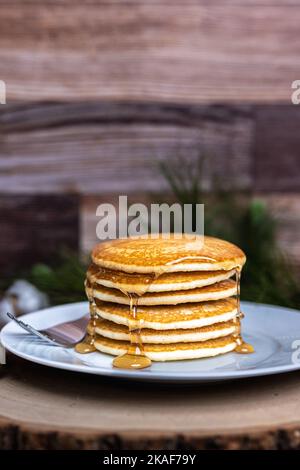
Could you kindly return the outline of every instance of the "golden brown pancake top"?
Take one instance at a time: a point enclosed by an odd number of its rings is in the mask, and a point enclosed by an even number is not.
[[[216,316],[236,311],[237,307],[237,301],[233,298],[228,298],[223,300],[196,303],[172,305],[160,306],[139,306],[137,314],[139,320],[147,322],[169,323],[174,322],[188,321],[198,319]],[[106,302],[96,299],[97,314],[101,316],[101,311],[108,317],[111,315],[132,319],[128,306],[124,305]]]
[[[207,271],[175,272],[167,273],[157,276],[152,274],[130,273],[100,267],[93,264],[88,269],[87,274],[87,278],[90,284],[100,284],[109,287],[113,287],[126,292],[142,294],[148,292],[162,292],[172,290],[178,290],[178,286],[183,286],[180,288],[189,289],[195,287],[200,287],[212,284],[216,282],[230,278],[235,274],[235,270],[223,271],[225,270]]]
[[[162,331],[146,328],[142,330],[142,335],[150,337],[160,335],[160,336],[179,335],[183,335],[199,333],[205,333],[222,330],[233,327],[238,330],[240,325],[240,320],[231,320],[229,321],[216,323],[212,325],[187,329],[176,329],[162,330]],[[122,333],[129,334],[128,327],[106,320],[100,318],[96,320],[96,328],[100,329],[103,331],[107,331],[115,333]],[[89,325],[87,330],[90,334],[93,330],[93,327]]]
[[[143,349],[146,353],[151,351],[156,352],[176,351],[181,350],[196,350],[206,348],[217,348],[225,346],[236,342],[236,338],[232,335],[230,335],[225,337],[214,339],[209,340],[201,342],[187,342],[162,344],[148,343],[143,344]],[[126,341],[116,340],[108,338],[98,335],[95,340],[95,345],[97,348],[97,343],[101,344],[104,346],[116,349],[129,349],[130,343]]]
[[[237,286],[235,280],[229,279],[208,286],[186,290],[173,291],[161,293],[162,292],[147,293],[139,297],[139,306],[146,305],[158,305],[184,303],[189,302],[215,300],[225,298],[236,294],[237,290]],[[101,285],[98,285],[91,287],[87,281],[86,286],[87,298],[94,297],[106,301],[130,305],[130,298],[125,294],[117,289],[105,287]]]
[[[119,239],[101,243],[95,246],[92,252],[92,262],[101,267],[132,273],[152,273],[161,274],[164,272],[193,271],[222,270],[229,270],[238,267],[242,267],[246,260],[245,254],[236,246],[226,241],[211,237],[204,236],[204,245],[199,249],[199,244],[203,238],[198,240],[198,244],[191,240],[184,237],[179,239],[175,238],[163,239],[164,238],[153,239],[133,238]]]

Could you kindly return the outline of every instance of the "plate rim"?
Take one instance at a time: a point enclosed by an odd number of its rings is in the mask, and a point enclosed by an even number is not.
[[[173,371],[169,372],[153,371],[148,369],[137,371],[132,371],[117,369],[112,367],[110,369],[99,366],[93,366],[86,364],[69,364],[66,362],[45,359],[27,354],[12,347],[10,343],[6,341],[6,335],[12,333],[14,329],[21,330],[20,327],[12,322],[8,322],[2,329],[0,333],[0,341],[4,348],[17,356],[34,363],[62,370],[68,370],[74,372],[86,373],[103,376],[144,381],[167,382],[172,382],[184,383],[191,382],[195,383],[212,381],[214,382],[272,375],[290,372],[300,369],[300,363],[282,365],[257,369],[256,368],[250,369],[231,371],[218,371],[194,373],[177,373]],[[45,312],[58,310],[62,308],[73,306],[86,308],[88,304],[87,300],[82,302],[68,303],[50,307],[20,316],[23,320],[27,321],[31,318]],[[242,306],[269,308],[271,309],[278,308],[288,311],[293,314],[300,314],[299,310],[287,307],[276,305],[245,301],[241,301]]]

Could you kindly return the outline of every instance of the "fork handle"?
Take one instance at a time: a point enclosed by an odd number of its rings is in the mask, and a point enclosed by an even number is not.
[[[20,320],[13,314],[9,312],[7,312],[7,316],[12,320],[16,322],[19,326],[31,334],[32,334],[38,337],[39,338],[56,345],[58,344],[53,340],[48,337],[37,330],[30,325]]]

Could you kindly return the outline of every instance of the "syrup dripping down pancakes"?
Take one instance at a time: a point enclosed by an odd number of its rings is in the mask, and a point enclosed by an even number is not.
[[[242,340],[241,332],[239,297],[240,287],[240,273],[246,260],[244,253],[236,246],[228,242],[211,237],[205,237],[199,250],[199,244],[191,243],[190,238],[160,238],[153,239],[130,238],[102,243],[96,246],[92,253],[92,264],[87,271],[86,292],[90,303],[91,319],[87,331],[86,339],[76,347],[77,352],[85,352],[98,351],[116,356],[113,363],[115,367],[130,368],[139,368],[148,367],[152,361],[167,361],[211,357],[233,351],[244,353],[252,352],[253,348]]]

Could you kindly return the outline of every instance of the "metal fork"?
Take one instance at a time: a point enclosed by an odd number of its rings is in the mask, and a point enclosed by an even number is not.
[[[86,329],[90,316],[86,315],[77,320],[70,322],[63,323],[47,329],[39,330],[36,329],[30,325],[17,318],[13,313],[7,312],[7,316],[12,320],[16,322],[18,325],[29,333],[53,345],[54,346],[58,346],[66,348],[72,348],[83,339],[86,333]]]

